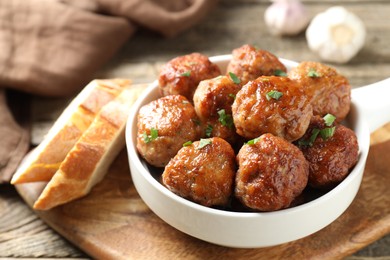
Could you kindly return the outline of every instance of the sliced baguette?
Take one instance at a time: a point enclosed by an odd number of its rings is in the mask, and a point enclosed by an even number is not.
[[[31,154],[27,162],[20,167],[14,175],[11,181],[12,184],[41,181],[49,181],[57,170],[67,154],[77,141],[85,130],[89,127],[96,115],[103,106],[115,98],[118,94],[122,92],[124,88],[130,85],[130,81],[123,79],[117,79],[113,80],[93,80],[79,93],[67,107],[56,121],[44,139]]]
[[[61,164],[58,170],[47,185],[34,205],[34,209],[43,210],[47,210],[59,205],[66,203],[86,195],[96,183],[102,180],[110,165],[125,145],[125,127],[129,111],[134,102],[145,87],[145,85],[134,85],[129,88],[124,90],[116,99],[104,106],[91,125],[83,134]]]

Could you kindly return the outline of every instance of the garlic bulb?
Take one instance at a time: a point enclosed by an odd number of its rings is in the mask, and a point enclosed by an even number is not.
[[[344,7],[337,6],[330,8],[324,12],[317,15],[313,18],[306,31],[306,37],[309,48],[318,54],[322,60],[330,62],[341,63],[346,63],[356,55],[364,45],[366,34],[364,23],[354,14],[345,9]]]
[[[274,3],[267,8],[264,15],[265,22],[269,29],[272,34],[277,35],[294,35],[298,34],[305,29],[309,21],[308,15],[306,9],[302,3],[298,0],[275,0]]]

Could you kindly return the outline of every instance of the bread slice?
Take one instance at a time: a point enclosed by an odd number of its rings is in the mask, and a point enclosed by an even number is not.
[[[12,184],[41,181],[49,181],[57,170],[67,154],[77,141],[85,130],[89,127],[96,115],[103,106],[115,98],[126,87],[130,85],[131,81],[123,79],[116,79],[112,80],[93,80],[79,93],[67,107],[56,121],[42,142],[32,151],[28,161],[21,166],[14,175],[11,181]]]
[[[135,85],[124,90],[116,99],[104,106],[91,125],[83,134],[61,164],[58,170],[47,185],[34,205],[34,209],[42,210],[46,210],[81,197],[87,194],[95,184],[102,180],[110,165],[125,145],[125,127],[129,111],[134,102],[145,87],[145,85]]]

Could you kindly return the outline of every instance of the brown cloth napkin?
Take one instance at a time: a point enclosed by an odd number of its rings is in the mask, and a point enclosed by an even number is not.
[[[1,140],[0,153],[0,183],[9,181],[20,161],[29,148],[29,137],[27,124],[21,125],[20,120],[9,108],[9,104],[19,103],[23,108],[27,106],[15,97],[5,94],[11,89],[27,93],[48,96],[63,96],[75,94],[92,79],[93,73],[112,57],[118,50],[140,26],[158,32],[162,35],[171,37],[192,26],[207,14],[216,4],[218,0],[62,0],[0,0],[0,136]],[[21,117],[29,117],[26,113],[22,113]]]

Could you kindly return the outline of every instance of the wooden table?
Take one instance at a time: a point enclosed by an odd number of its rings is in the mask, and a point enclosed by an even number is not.
[[[109,63],[96,74],[97,78],[123,77],[132,79],[136,82],[152,82],[156,77],[159,66],[175,56],[195,52],[201,52],[209,56],[230,53],[232,49],[246,43],[250,43],[267,50],[281,57],[298,61],[307,60],[319,61],[318,57],[308,50],[304,34],[294,37],[275,37],[268,32],[263,20],[264,9],[269,5],[268,1],[242,0],[221,0],[219,6],[198,25],[176,37],[167,39],[148,31],[140,30]],[[41,258],[88,258],[88,256],[72,245],[46,225],[33,211],[29,209],[12,186],[8,185],[0,185],[0,257]],[[368,32],[366,44],[362,51],[348,65],[332,65],[350,79],[351,84],[355,87],[361,86],[381,80],[390,76],[390,25],[388,18],[390,11],[390,1],[365,1],[361,0],[321,1],[308,0],[304,2],[312,16],[317,13],[333,5],[343,5],[358,15],[365,22]],[[38,143],[69,100],[63,99],[48,99],[35,97],[33,104],[34,125],[32,131],[32,140],[34,144]],[[390,259],[390,235],[388,235],[349,257],[351,259]]]

